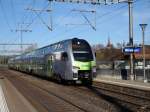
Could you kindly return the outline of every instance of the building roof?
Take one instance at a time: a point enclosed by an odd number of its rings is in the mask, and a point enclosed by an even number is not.
[[[96,51],[97,55],[97,60],[120,60],[129,59],[130,58],[129,54],[124,54],[122,51],[122,49],[118,49],[114,48],[109,49],[106,47],[107,48],[100,49]],[[150,60],[150,45],[146,45],[145,48],[145,59]],[[143,58],[142,49],[140,53],[134,53],[134,58],[137,59],[141,59],[142,61]]]

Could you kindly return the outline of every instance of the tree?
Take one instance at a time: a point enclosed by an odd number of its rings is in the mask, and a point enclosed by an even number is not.
[[[121,49],[123,47],[122,43],[118,43],[116,44],[118,49]]]
[[[104,46],[103,44],[96,44],[92,46],[93,50],[95,50],[96,51],[101,49],[105,47]]]
[[[24,52],[30,52],[38,48],[37,44],[35,44],[37,43],[33,44],[25,49]]]

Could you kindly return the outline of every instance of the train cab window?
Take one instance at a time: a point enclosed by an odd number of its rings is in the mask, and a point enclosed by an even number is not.
[[[95,51],[95,58],[97,54],[96,53]]]
[[[74,58],[76,61],[89,61],[93,60],[93,57],[92,50],[89,44],[84,40],[74,39],[72,42],[72,50]]]
[[[63,52],[61,56],[61,58],[63,61],[67,61],[68,60],[68,56],[67,52]]]

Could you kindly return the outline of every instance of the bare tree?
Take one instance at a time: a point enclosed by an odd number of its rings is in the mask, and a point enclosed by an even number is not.
[[[30,52],[38,48],[37,44],[35,44],[37,43],[33,44],[25,49],[24,52]]]
[[[123,46],[123,44],[121,43],[117,43],[116,45],[118,49],[121,49]]]

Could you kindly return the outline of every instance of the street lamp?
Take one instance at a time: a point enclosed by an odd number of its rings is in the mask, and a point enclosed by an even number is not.
[[[147,25],[148,24],[139,24],[142,30],[142,39],[143,53],[143,67],[144,77],[144,81],[145,83],[148,82],[145,72],[145,44],[144,46],[145,38],[145,29]]]
[[[129,16],[129,43],[132,48],[133,46],[133,7],[132,3],[133,5],[133,0],[128,0]],[[135,80],[134,70],[134,66],[132,65],[134,65],[133,60],[133,53],[131,53],[130,56],[130,76],[131,80]]]

